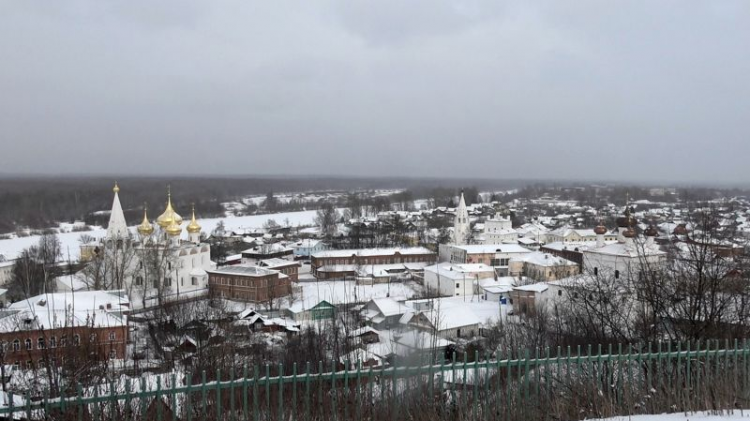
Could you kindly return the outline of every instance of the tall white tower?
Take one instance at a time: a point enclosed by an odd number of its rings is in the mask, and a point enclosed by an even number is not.
[[[129,233],[124,215],[119,198],[119,187],[116,182],[113,189],[114,195],[113,203],[106,235],[107,239],[128,239]]]
[[[458,245],[465,245],[469,238],[470,227],[469,223],[468,214],[464,197],[463,191],[461,191],[459,203],[455,214],[453,236],[453,244]]]

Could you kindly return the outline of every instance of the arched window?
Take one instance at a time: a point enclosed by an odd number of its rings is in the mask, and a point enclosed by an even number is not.
[[[13,351],[15,352],[20,350],[20,341],[19,339],[15,339],[13,342]]]
[[[620,274],[619,270],[615,270],[615,279],[619,279]]]
[[[91,333],[89,338],[91,343],[96,342],[97,338],[97,337],[96,333]]]
[[[32,340],[30,339],[26,339],[25,342],[25,346],[26,350],[31,350],[32,348]]]
[[[49,344],[50,348],[55,348],[56,346],[56,338],[55,336],[51,336],[49,340]]]
[[[38,343],[37,348],[40,349],[45,349],[46,345],[45,343],[45,339],[43,337],[39,337],[41,338],[38,338]]]
[[[143,278],[141,276],[137,276],[139,277],[136,277],[135,284],[140,286],[141,285],[143,284]]]
[[[111,341],[115,341],[116,339],[116,333],[114,331],[110,331],[112,332],[109,332],[109,340]]]
[[[75,334],[73,338],[73,343],[75,346],[79,346],[80,344],[80,336],[79,334]]]

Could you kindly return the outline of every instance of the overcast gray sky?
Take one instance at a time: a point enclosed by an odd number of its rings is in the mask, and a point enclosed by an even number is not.
[[[746,1],[470,1],[460,2],[425,0],[331,1],[52,1],[0,1],[0,173],[239,174],[306,174],[710,181],[745,182],[750,174],[750,3]]]

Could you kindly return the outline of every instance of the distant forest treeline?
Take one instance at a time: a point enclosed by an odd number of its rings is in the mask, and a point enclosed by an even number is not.
[[[184,217],[189,215],[191,203],[195,203],[201,217],[211,217],[223,214],[221,203],[252,195],[264,195],[268,193],[368,189],[409,189],[415,198],[428,197],[435,188],[456,189],[470,185],[482,190],[493,189],[508,189],[523,186],[525,182],[518,180],[414,179],[392,178],[312,177],[257,177],[247,178],[195,177],[64,177],[12,178],[0,178],[0,233],[12,232],[21,227],[36,229],[48,228],[62,222],[83,221],[90,225],[104,225],[108,220],[108,215],[93,212],[110,210],[112,201],[112,188],[116,180],[120,186],[120,197],[126,218],[131,225],[141,221],[144,202],[148,207],[150,217],[154,218],[163,210],[166,202],[167,185],[171,186],[173,204]]]

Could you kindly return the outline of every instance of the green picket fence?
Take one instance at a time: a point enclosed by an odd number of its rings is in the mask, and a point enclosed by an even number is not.
[[[412,419],[491,420],[570,420],[619,415],[744,408],[750,408],[749,360],[750,343],[744,340],[731,342],[671,343],[544,349],[508,352],[493,360],[467,359],[438,364],[374,368],[355,363],[345,368],[327,371],[323,363],[288,366],[244,367],[236,371],[181,376],[171,375],[156,377],[156,384],[148,384],[145,378],[93,387],[74,386],[71,393],[19,401],[11,396],[0,409],[0,418],[62,420],[380,420]]]

